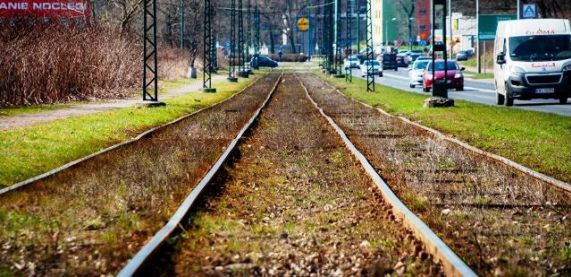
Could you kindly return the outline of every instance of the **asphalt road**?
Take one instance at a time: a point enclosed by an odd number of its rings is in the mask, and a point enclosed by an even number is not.
[[[449,90],[449,98],[464,100],[477,103],[492,105],[496,105],[495,87],[491,80],[473,80],[465,79],[465,90],[460,92],[453,90]],[[516,108],[535,111],[558,114],[565,116],[571,116],[571,103],[564,105],[559,104],[558,100],[554,99],[545,99],[519,100],[515,99],[513,108]],[[426,95],[430,95],[427,93],[423,93],[421,86],[414,89],[409,88],[408,69],[403,67],[397,71],[389,70],[384,70],[384,77],[374,77],[377,83],[404,90]],[[353,75],[361,78],[359,69],[353,69]]]

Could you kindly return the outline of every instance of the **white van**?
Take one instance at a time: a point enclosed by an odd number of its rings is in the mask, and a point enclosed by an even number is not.
[[[497,105],[513,106],[514,99],[528,100],[534,98],[557,98],[561,104],[567,103],[567,98],[571,96],[571,26],[569,20],[561,19],[530,19],[522,20],[500,21],[496,33],[494,51],[494,69]]]

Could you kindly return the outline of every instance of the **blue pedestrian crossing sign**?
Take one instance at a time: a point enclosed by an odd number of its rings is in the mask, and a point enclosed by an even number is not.
[[[525,19],[536,18],[538,18],[538,9],[537,4],[523,4],[522,6],[521,17]]]
[[[423,40],[421,40],[420,42],[419,40],[419,45],[423,47],[427,45],[427,42]]]

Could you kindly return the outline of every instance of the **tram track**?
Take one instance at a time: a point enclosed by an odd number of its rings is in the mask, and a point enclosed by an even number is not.
[[[193,203],[180,208],[183,214],[191,214],[187,221],[177,218],[172,224],[181,227],[175,236],[167,237],[160,233],[135,256],[118,276],[130,276],[138,273],[148,275],[210,275],[223,274],[246,275],[323,274],[328,275],[405,273],[419,275],[453,275],[475,276],[473,272],[394,196],[386,197],[386,187],[380,194],[374,186],[380,187],[383,182],[370,165],[363,163],[363,157],[351,144],[336,125],[321,112],[295,75],[287,74],[253,128],[245,139],[233,149],[228,148],[227,153],[234,151],[235,158],[224,166],[214,168],[189,197]],[[208,182],[211,194],[201,199],[198,197]],[[402,218],[393,216],[405,210],[405,219],[416,223],[403,225]],[[216,164],[224,163],[229,157],[224,154]]]
[[[571,260],[568,254],[571,249],[571,224],[569,220],[571,195],[565,187],[492,158],[478,153],[425,129],[357,102],[347,97],[314,76],[305,75],[300,77],[307,87],[311,96],[325,112],[336,122],[384,179],[399,198],[449,245],[451,249],[480,275],[511,275],[525,272],[537,276],[569,273]]]
[[[27,184],[0,195],[0,254],[0,272],[8,272],[15,275],[94,275],[116,273],[175,211],[185,197],[204,175],[252,115],[264,102],[280,78],[280,74],[270,73],[227,100],[140,136],[138,140],[120,145]]]

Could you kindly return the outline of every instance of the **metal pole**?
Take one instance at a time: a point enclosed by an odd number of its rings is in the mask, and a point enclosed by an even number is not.
[[[236,55],[236,0],[231,0],[231,4],[230,35],[230,39],[229,68],[228,81],[233,82],[237,82],[235,71]]]
[[[517,18],[519,21],[520,17],[520,15],[521,11],[520,13],[521,5],[520,0],[517,0]]]
[[[180,0],[179,4],[180,12],[180,48],[184,48],[184,40],[185,22],[185,18],[184,20],[185,15],[184,8],[184,4],[183,0]]]
[[[203,40],[204,44],[203,53],[204,60],[203,69],[203,92],[215,92],[216,88],[212,88],[212,82],[211,77],[213,64],[212,49],[213,38],[212,33],[212,18],[213,8],[211,4],[211,0],[204,0],[204,21]]]
[[[371,0],[367,0],[367,12],[366,10],[367,32],[367,61],[370,61],[374,60],[373,39],[373,30],[371,12],[372,14],[372,7]],[[375,92],[375,77],[373,73],[373,63],[369,62],[367,69],[367,77],[366,75],[367,83],[367,92]]]
[[[158,101],[158,78],[157,47],[156,40],[157,42],[156,21],[156,0],[144,0],[143,5],[143,19],[144,23],[143,36],[143,57],[144,61],[143,74],[143,101]]]
[[[453,46],[452,48],[454,38],[453,35],[453,27],[452,8],[452,0],[448,0],[448,9],[449,17],[450,35],[450,58],[452,58],[453,54]]]
[[[347,17],[346,24],[346,55],[348,59],[351,56],[352,52],[352,43],[351,45],[352,37],[352,33],[351,35],[352,27],[353,7],[354,3],[353,0],[347,0],[346,17]],[[349,66],[345,71],[345,80],[348,82],[352,82],[352,68]]]
[[[481,73],[481,60],[480,41],[479,25],[480,15],[480,9],[479,0],[476,0],[476,29],[477,35],[476,33],[477,39],[477,50],[476,48],[477,54],[477,72],[480,73]]]

